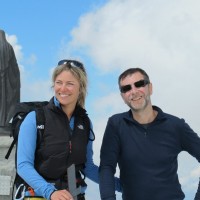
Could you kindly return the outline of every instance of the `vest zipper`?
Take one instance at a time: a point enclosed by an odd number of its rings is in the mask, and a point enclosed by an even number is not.
[[[71,155],[72,152],[72,143],[70,139],[69,144],[69,149]]]

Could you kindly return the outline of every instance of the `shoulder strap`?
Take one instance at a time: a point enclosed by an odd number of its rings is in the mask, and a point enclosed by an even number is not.
[[[90,130],[92,134],[92,139],[89,135],[89,140],[92,141],[96,140],[95,139],[95,135],[94,132],[92,128],[90,128]]]
[[[43,125],[45,124],[45,120],[44,113],[42,107],[48,104],[48,101],[36,101],[34,102],[21,102],[16,105],[15,109],[15,113],[13,117],[12,126],[12,131],[10,136],[13,136],[13,140],[10,146],[6,155],[5,154],[5,159],[8,159],[14,146],[17,142],[18,138],[19,128],[21,124],[25,117],[30,111],[35,110],[36,112],[37,129],[39,133],[39,134],[37,135],[42,136],[43,132],[45,131],[40,129],[44,129],[44,125],[43,127],[37,125]],[[36,110],[38,110],[39,114],[38,115]],[[39,138],[40,140],[40,137]]]
[[[45,123],[46,119],[45,121],[45,116],[43,107],[39,107],[41,108],[38,108],[35,110],[36,114],[36,119],[37,135],[37,148],[38,146],[41,142],[43,137],[45,127]]]
[[[5,159],[8,159],[15,144],[16,144],[17,138],[14,138],[8,150],[8,151],[5,156]]]
[[[93,129],[91,127],[91,122],[89,117],[88,116],[87,114],[84,118],[85,121],[89,131],[88,136],[88,140],[90,141],[94,141],[95,139],[95,135]],[[92,136],[90,136],[90,131],[92,134]]]

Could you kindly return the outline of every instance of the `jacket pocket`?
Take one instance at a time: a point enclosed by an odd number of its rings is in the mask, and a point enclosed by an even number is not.
[[[67,154],[62,152],[62,153],[55,155],[50,156],[46,161],[42,162],[38,168],[38,172],[45,178],[50,179],[57,179],[61,177],[61,176],[67,172],[67,161],[68,157]]]

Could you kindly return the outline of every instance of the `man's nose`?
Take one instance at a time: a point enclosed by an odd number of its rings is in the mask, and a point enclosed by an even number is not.
[[[136,85],[132,84],[131,86],[131,90],[129,91],[136,93],[134,92],[138,91],[138,88],[134,86]]]

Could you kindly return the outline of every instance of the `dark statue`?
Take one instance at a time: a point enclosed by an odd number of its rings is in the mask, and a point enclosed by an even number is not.
[[[9,123],[12,118],[16,103],[20,102],[20,74],[17,62],[13,48],[7,41],[5,36],[5,32],[2,30],[0,30],[0,134],[6,134],[9,130]]]

